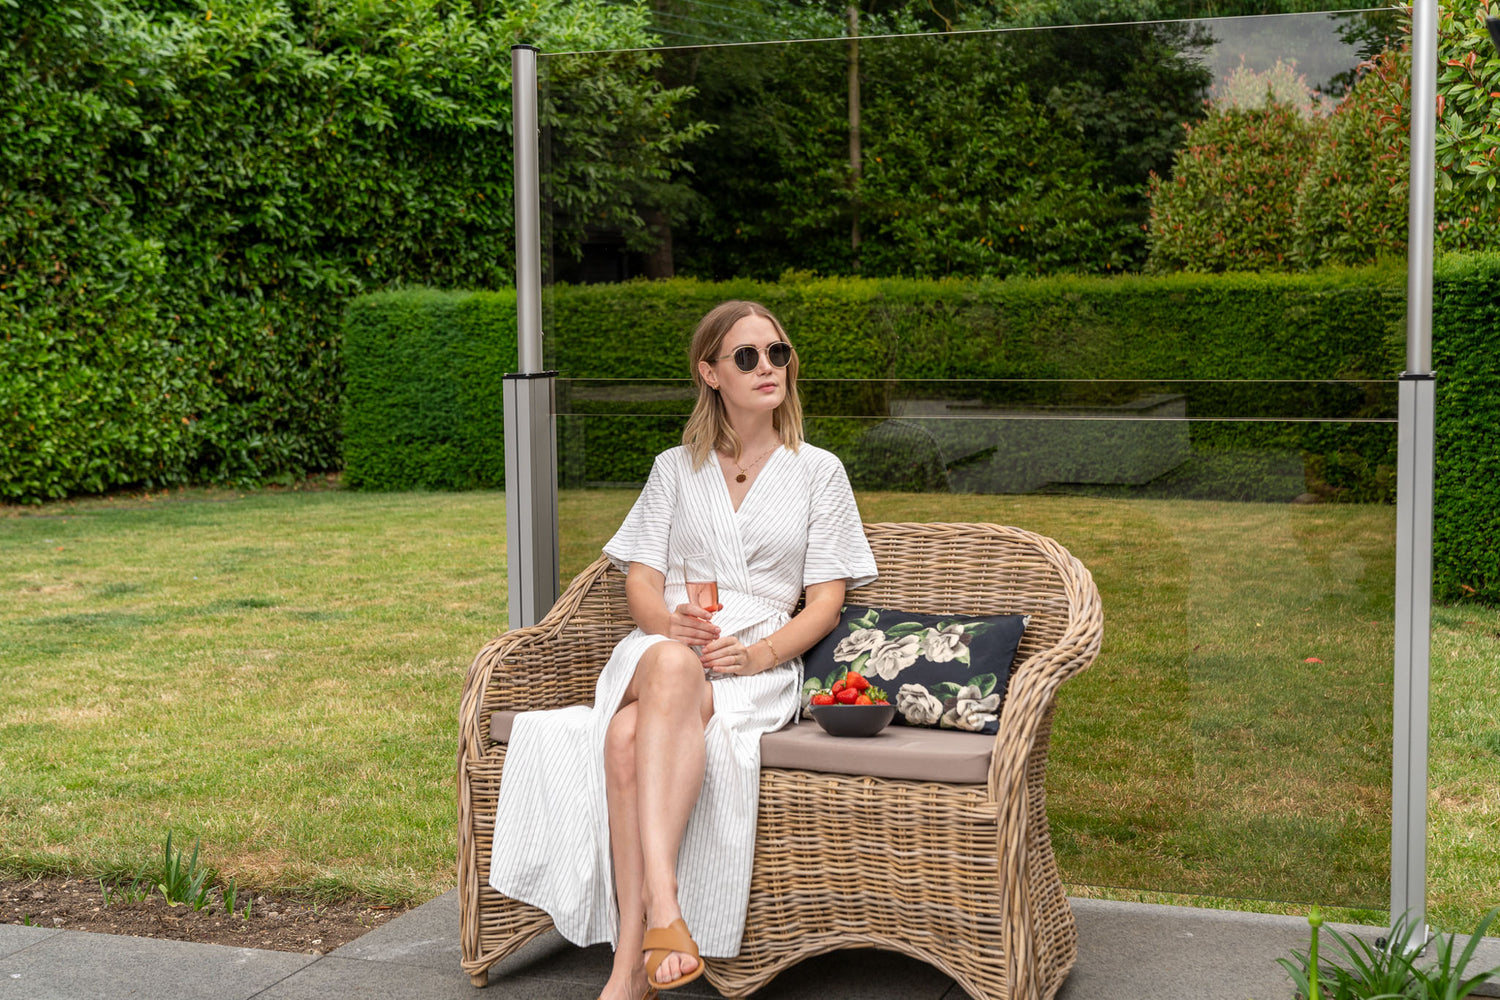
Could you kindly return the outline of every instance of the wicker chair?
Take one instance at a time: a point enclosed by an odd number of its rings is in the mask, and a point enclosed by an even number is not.
[[[859,603],[929,613],[1024,613],[1033,616],[1016,658],[985,780],[972,783],[903,780],[762,766],[756,849],[746,929],[738,957],[707,960],[706,978],[724,995],[743,998],[801,959],[844,948],[871,947],[905,953],[945,971],[974,998],[1051,998],[1076,959],[1076,928],[1056,868],[1045,809],[1044,777],[1056,690],[1092,662],[1101,644],[1102,614],[1098,593],[1087,569],[1054,541],[1020,529],[984,524],[871,524],[865,526],[881,577],[849,596]],[[459,763],[459,857],[462,963],[476,987],[488,983],[488,968],[552,926],[547,914],[494,892],[487,884],[494,812],[506,747],[491,735],[490,719],[497,711],[556,708],[590,701],[597,672],[618,640],[632,628],[621,575],[602,558],[575,579],[542,623],[491,640],[470,667],[462,700]],[[851,886],[820,861],[852,854],[879,862],[888,875]]]

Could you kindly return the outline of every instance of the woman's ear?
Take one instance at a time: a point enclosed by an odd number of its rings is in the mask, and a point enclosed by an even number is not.
[[[717,375],[713,368],[705,361],[699,361],[699,370],[700,378],[712,389],[716,390],[719,389]]]

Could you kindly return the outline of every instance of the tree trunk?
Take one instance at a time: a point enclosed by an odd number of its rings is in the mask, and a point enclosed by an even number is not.
[[[849,38],[848,96],[850,180],[852,220],[851,227],[851,248],[854,271],[859,271],[860,238],[860,212],[859,191],[862,168],[860,133],[859,38],[858,12],[856,6],[850,5],[847,9]]]
[[[643,212],[643,217],[651,231],[660,239],[658,245],[646,258],[644,266],[645,277],[652,279],[673,278],[675,274],[671,221],[669,216],[661,209],[648,209]]]

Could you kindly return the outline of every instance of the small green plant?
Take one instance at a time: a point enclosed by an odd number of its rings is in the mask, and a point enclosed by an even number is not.
[[[139,874],[126,885],[122,877],[116,879],[112,885],[107,885],[103,876],[98,881],[105,906],[141,902],[149,896],[151,889],[149,882],[144,875]]]
[[[1490,909],[1455,960],[1453,953],[1456,935],[1436,934],[1433,943],[1434,964],[1428,968],[1412,970],[1420,991],[1420,996],[1429,1000],[1459,1000],[1470,995],[1477,986],[1500,973],[1500,967],[1493,968],[1465,977],[1467,967],[1482,939],[1500,912],[1500,907]]]
[[[190,858],[184,861],[184,852],[179,848],[174,853],[171,830],[166,839],[163,868],[158,886],[169,905],[174,906],[189,904],[196,910],[201,910],[209,906],[209,869],[199,864],[199,852],[201,840],[195,842],[194,850]]]
[[[1464,1000],[1477,986],[1500,973],[1500,967],[1465,976],[1466,969],[1483,937],[1500,912],[1500,906],[1489,911],[1455,959],[1454,950],[1456,935],[1435,934],[1431,964],[1417,966],[1417,960],[1427,942],[1412,942],[1419,928],[1403,916],[1394,925],[1389,938],[1374,945],[1354,936],[1346,937],[1333,928],[1328,929],[1342,954],[1340,962],[1319,962],[1319,930],[1323,922],[1318,908],[1314,906],[1307,919],[1311,928],[1310,946],[1306,953],[1294,951],[1291,959],[1277,959],[1292,980],[1299,998],[1306,1000]]]
[[[235,879],[231,878],[228,884],[222,888],[222,897],[225,910],[230,915],[236,915],[238,896],[238,887]],[[246,899],[242,917],[248,921],[251,910],[251,901]]]

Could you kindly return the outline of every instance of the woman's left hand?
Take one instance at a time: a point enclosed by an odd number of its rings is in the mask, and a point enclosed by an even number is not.
[[[761,661],[770,659],[769,652],[761,653],[754,644],[746,648],[735,635],[726,635],[714,640],[704,646],[700,658],[705,668],[719,674],[750,675],[767,669],[767,665]]]

